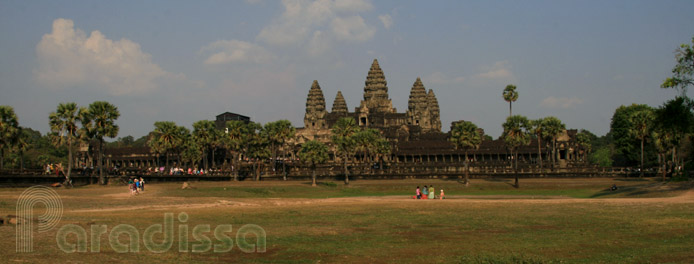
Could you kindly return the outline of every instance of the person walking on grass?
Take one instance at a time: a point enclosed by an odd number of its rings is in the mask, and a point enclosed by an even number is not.
[[[128,188],[129,190],[131,195],[133,195],[134,194],[133,189],[134,182],[132,178],[130,178],[128,182]]]
[[[140,191],[144,191],[144,186],[145,182],[143,178],[141,176],[140,179]]]
[[[420,188],[421,187],[417,186],[416,191],[416,199],[421,199],[421,193]]]
[[[427,198],[431,199],[435,199],[435,190],[432,184],[429,188],[429,197]]]
[[[439,198],[440,200],[444,199],[444,190],[442,189],[440,190],[440,194]]]
[[[425,185],[422,190],[422,199],[428,199],[428,189],[426,185]]]

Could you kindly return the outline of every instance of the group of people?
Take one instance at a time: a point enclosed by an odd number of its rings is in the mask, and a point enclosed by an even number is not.
[[[432,185],[428,187],[425,185],[421,190],[419,185],[416,189],[416,195],[412,198],[419,199],[436,199],[435,190],[435,189]],[[445,198],[444,190],[442,188],[440,191],[440,195],[437,197],[441,200]]]
[[[177,167],[173,167],[169,169],[169,174],[172,175],[181,175],[185,174],[192,175],[204,175],[209,173],[213,173],[214,169],[204,170],[206,169],[190,168],[186,169]],[[155,173],[164,174],[165,172],[165,167],[153,168],[151,167],[147,169],[149,174]]]
[[[131,196],[132,195],[136,195],[140,193],[138,192],[144,191],[144,186],[145,182],[143,178],[141,176],[139,179],[135,178],[133,179],[132,177],[128,182],[128,184]]]

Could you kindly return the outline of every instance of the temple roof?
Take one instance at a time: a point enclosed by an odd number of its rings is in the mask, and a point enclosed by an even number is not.
[[[317,81],[318,80],[314,80],[310,89],[307,100],[306,105],[306,113],[319,112],[323,112],[326,110],[326,106],[323,93]]]
[[[392,102],[389,100],[387,83],[384,74],[379,65],[377,59],[374,59],[366,79],[364,89],[364,98],[363,103],[365,103],[367,108],[380,112],[392,112]]]
[[[348,113],[348,108],[345,100],[341,92],[342,91],[338,91],[333,103],[332,108],[332,113]]]

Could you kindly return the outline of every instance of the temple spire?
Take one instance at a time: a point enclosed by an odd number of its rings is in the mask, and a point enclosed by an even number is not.
[[[342,91],[338,91],[333,103],[332,108],[332,113],[336,113],[347,114],[348,112],[348,108],[346,104],[346,102],[341,92]]]
[[[325,119],[327,113],[326,110],[326,106],[324,98],[323,93],[317,81],[318,80],[314,80],[311,87],[307,98],[306,107],[306,111],[304,119],[304,124],[306,128],[318,129],[322,128],[326,128]]]
[[[440,119],[440,110],[439,106],[438,101],[432,89],[429,89],[428,96],[427,94],[428,100],[428,107],[430,112],[431,120],[431,128],[432,130],[441,131],[442,125]]]
[[[395,112],[395,109],[393,109],[391,100],[389,100],[387,83],[383,72],[381,69],[377,59],[374,59],[366,79],[364,89],[364,99],[362,102],[362,106],[366,106],[371,112],[389,112],[387,113]]]

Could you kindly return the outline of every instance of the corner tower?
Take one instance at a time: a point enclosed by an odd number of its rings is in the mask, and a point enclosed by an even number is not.
[[[323,93],[317,81],[318,80],[314,80],[308,94],[306,105],[306,111],[304,119],[304,127],[310,129],[320,129],[327,128],[326,119],[326,106]]]
[[[412,86],[408,102],[407,119],[408,124],[421,126],[425,130],[430,128],[429,99],[425,88],[419,77],[418,77]]]

